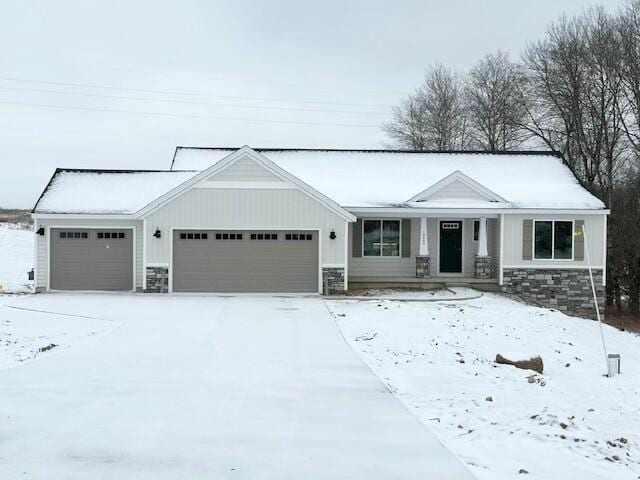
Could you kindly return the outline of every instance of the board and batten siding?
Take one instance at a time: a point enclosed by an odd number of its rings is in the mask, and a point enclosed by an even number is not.
[[[429,201],[447,200],[445,201],[456,200],[473,201],[475,200],[484,202],[488,201],[486,197],[464,183],[458,180],[453,182],[428,196]]]
[[[271,172],[267,170],[248,157],[242,157],[235,162],[229,167],[211,176],[204,181],[209,181],[220,182],[224,181],[243,182],[278,182],[282,180]]]
[[[584,224],[592,267],[597,268],[603,268],[604,264],[605,244],[605,214],[575,214],[569,215],[547,214],[504,214],[504,227],[503,268],[522,266],[533,268],[538,267],[546,268],[587,267],[586,257],[581,260],[547,260],[523,259],[523,220],[554,220],[567,221],[584,220]]]
[[[37,227],[45,227],[46,233],[44,236],[35,234],[36,275],[35,282],[36,289],[43,289],[47,288],[47,283],[49,263],[47,246],[50,240],[50,231],[48,227],[90,228],[92,229],[127,228],[135,227],[135,236],[136,288],[140,290],[143,286],[143,221],[121,220],[112,220],[58,219],[45,219],[37,218]]]
[[[216,229],[254,229],[258,230],[281,229],[321,229],[321,264],[326,265],[345,265],[345,240],[347,222],[341,217],[316,200],[298,189],[263,189],[255,188],[193,188],[147,216],[147,264],[169,264],[171,255],[171,228]],[[157,227],[163,235],[158,239],[152,236]],[[329,239],[329,235],[332,230],[336,232],[336,240]]]

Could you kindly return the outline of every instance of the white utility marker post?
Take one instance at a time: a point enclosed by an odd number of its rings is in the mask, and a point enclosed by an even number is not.
[[[487,239],[487,217],[481,217],[479,221],[478,244],[478,249],[477,256],[484,257],[488,256]]]
[[[429,256],[428,240],[427,221],[427,217],[421,217],[420,230],[419,256]]]
[[[597,320],[598,320],[601,339],[604,352],[605,360],[605,364],[607,368],[607,372],[609,372],[609,357],[607,351],[605,339],[602,324],[596,292],[592,271],[589,253],[588,243],[584,223],[581,227],[581,233],[583,237],[584,241],[585,261],[586,259],[591,284],[594,303],[596,311]]]

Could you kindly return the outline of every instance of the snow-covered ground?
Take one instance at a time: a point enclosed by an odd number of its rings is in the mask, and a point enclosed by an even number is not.
[[[392,395],[344,341],[323,300],[318,297],[231,296],[55,293],[0,297],[0,303],[29,310],[0,309],[0,317],[24,329],[18,340],[44,335],[43,344],[69,341],[70,346],[41,353],[37,361],[19,362],[12,356],[8,357],[18,367],[0,370],[0,479],[116,479],[155,480],[196,479],[275,480],[421,480],[425,479],[474,480],[468,469]]]
[[[86,340],[96,338],[116,327],[118,323],[85,316],[71,316],[54,314],[46,311],[7,307],[4,303],[14,303],[15,299],[9,296],[0,295],[0,370],[13,367],[37,358],[43,358],[65,350]]]
[[[522,478],[518,471],[527,470],[527,478],[551,480],[562,479],[639,479],[640,472],[640,337],[604,326],[609,352],[621,354],[623,374],[614,378],[604,378],[605,366],[597,323],[565,316],[558,312],[527,306],[499,295],[485,294],[482,298],[468,301],[417,302],[340,300],[327,302],[347,340],[382,380],[452,451],[460,456],[480,479],[495,480]],[[544,373],[539,375],[512,367],[493,364],[497,353],[524,358],[539,353],[544,360]]]
[[[15,224],[0,223],[0,293],[18,293],[31,291],[33,286],[33,282],[28,281],[27,272],[33,267],[34,249],[34,238],[32,230],[23,228],[22,226]]]

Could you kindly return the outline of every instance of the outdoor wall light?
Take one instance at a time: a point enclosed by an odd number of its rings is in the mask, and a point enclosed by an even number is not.
[[[329,238],[333,240],[336,239],[336,234],[334,230],[333,229],[330,233]]]
[[[45,231],[44,227],[40,227],[36,232],[37,234],[42,236],[45,235]]]
[[[156,228],[155,232],[153,234],[154,237],[159,239],[160,237],[161,239],[161,230],[158,228]]]

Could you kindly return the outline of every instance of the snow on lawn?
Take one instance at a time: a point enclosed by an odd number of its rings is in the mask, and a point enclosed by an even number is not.
[[[32,230],[27,230],[16,224],[10,224],[0,223],[0,292],[27,292],[32,290],[33,282],[28,281],[27,272],[33,267],[34,249],[34,236]]]
[[[623,374],[611,379],[603,376],[606,369],[597,322],[569,317],[559,312],[528,306],[498,295],[486,294],[482,298],[468,301],[417,302],[336,300],[327,302],[346,339],[372,369],[421,421],[434,431],[451,450],[462,458],[479,478],[488,480],[522,478],[518,473],[523,468],[531,479],[638,479],[640,475],[640,337],[604,326],[609,352],[621,354]],[[525,358],[532,354],[541,354],[545,366],[543,375],[493,363],[497,353]]]
[[[44,311],[25,310],[21,308],[10,308],[6,303],[16,304],[16,297],[0,295],[0,370],[13,367],[30,360],[65,350],[81,341],[99,336],[117,327],[120,323],[83,316],[54,314]]]

